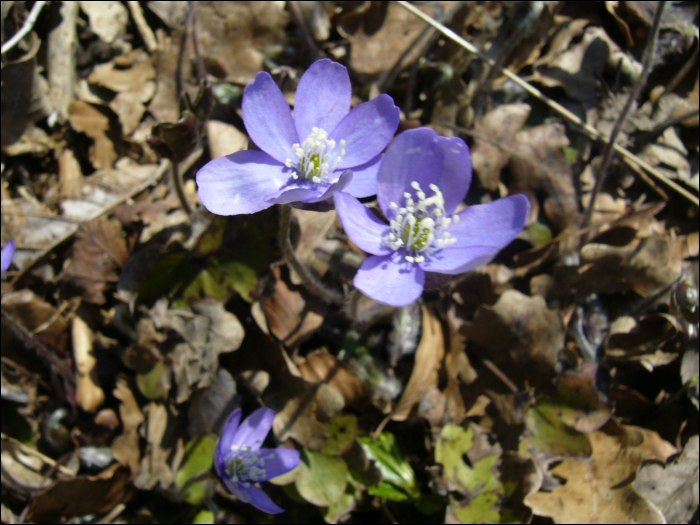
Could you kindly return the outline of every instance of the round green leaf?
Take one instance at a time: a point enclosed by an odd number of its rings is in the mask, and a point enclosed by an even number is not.
[[[307,501],[317,506],[328,507],[339,501],[345,492],[347,481],[348,468],[344,460],[340,458],[310,451],[305,448],[296,483],[296,487],[300,495]]]

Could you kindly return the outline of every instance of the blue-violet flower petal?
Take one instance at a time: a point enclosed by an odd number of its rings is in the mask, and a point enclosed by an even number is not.
[[[377,176],[377,198],[382,211],[389,221],[387,226],[352,196],[336,192],[334,199],[338,215],[349,238],[362,249],[373,255],[362,263],[353,282],[360,291],[378,302],[395,306],[406,306],[419,298],[424,289],[426,275],[463,273],[489,262],[522,231],[529,216],[529,201],[524,195],[513,195],[492,203],[469,207],[456,214],[456,209],[464,199],[471,183],[472,167],[469,149],[462,139],[441,137],[434,131],[424,127],[400,133],[386,151]]]
[[[286,473],[297,467],[300,461],[300,453],[296,450],[282,447],[274,449],[260,448],[271,428],[275,417],[275,411],[264,407],[255,411],[241,423],[241,409],[236,410],[229,418],[215,450],[214,463],[217,472],[230,492],[242,501],[248,503],[265,512],[272,514],[283,512],[255,483],[263,482]]]
[[[294,117],[281,91],[269,74],[261,71],[246,89],[242,101],[243,120],[250,137],[261,151],[243,151],[209,162],[197,172],[198,194],[205,207],[218,215],[232,215],[254,213],[277,203],[303,207],[330,199],[333,193],[342,190],[358,198],[372,195],[376,189],[376,179],[368,180],[376,175],[380,154],[392,139],[400,120],[400,112],[389,95],[382,95],[351,109],[351,83],[345,67],[328,59],[323,59],[312,64],[302,77],[297,90]],[[354,186],[351,179],[355,167],[362,176]]]
[[[0,279],[3,278],[6,271],[9,267],[12,261],[15,251],[15,244],[13,239],[10,239],[5,246],[1,249]]]

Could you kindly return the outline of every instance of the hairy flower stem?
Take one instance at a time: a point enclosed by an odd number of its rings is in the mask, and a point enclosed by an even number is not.
[[[341,305],[344,301],[344,295],[326,286],[297,258],[291,243],[290,237],[291,215],[291,207],[283,205],[281,209],[278,238],[278,241],[286,260],[297,273],[309,291],[314,295],[321,298],[328,303]]]
[[[192,212],[191,208],[184,192],[182,178],[180,173],[178,164],[175,160],[171,159],[171,166],[172,182],[181,206],[188,216],[191,216]]]

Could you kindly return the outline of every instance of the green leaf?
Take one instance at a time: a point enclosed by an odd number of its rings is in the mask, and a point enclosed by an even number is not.
[[[463,523],[501,523],[500,509],[493,507],[503,496],[504,490],[502,485],[496,476],[495,465],[500,458],[500,454],[493,453],[476,461],[469,465],[463,459],[475,444],[475,434],[472,428],[465,429],[456,425],[446,425],[442,430],[435,449],[435,461],[442,464],[445,477],[450,483],[454,487],[468,499],[469,505],[452,504],[453,511]]]
[[[214,524],[216,521],[215,516],[213,512],[207,509],[203,509],[197,513],[197,514],[194,518],[192,524]]]
[[[329,435],[326,447],[322,451],[324,454],[337,456],[345,453],[352,445],[357,435],[357,418],[353,415],[346,415],[338,414],[324,425],[327,430]]]
[[[213,435],[205,435],[190,441],[186,447],[186,453],[187,459],[176,475],[175,484],[178,489],[183,488],[188,481],[193,477],[208,471],[213,466],[213,457],[217,441],[217,437]],[[207,492],[206,481],[195,482],[185,490],[184,498],[186,502],[195,505],[199,504],[205,499]]]
[[[569,411],[562,405],[542,400],[527,411],[525,418],[526,432],[525,437],[520,444],[520,452],[527,456],[539,456],[554,458],[566,458],[587,457],[591,455],[592,450],[589,438],[584,434],[575,430],[564,421],[568,419]]]
[[[304,453],[295,484],[300,495],[307,501],[317,506],[329,507],[336,503],[342,498],[346,488],[348,471],[347,465],[343,459],[304,449]]]
[[[167,398],[170,385],[169,375],[170,371],[165,362],[159,362],[149,372],[136,374],[136,383],[141,393],[149,400],[163,400]]]
[[[404,458],[397,446],[393,434],[386,432],[382,432],[374,442],[371,437],[365,436],[358,438],[367,456],[374,461],[382,473],[383,479],[378,485],[368,487],[368,493],[395,501],[403,501],[416,500],[421,496],[412,467]]]

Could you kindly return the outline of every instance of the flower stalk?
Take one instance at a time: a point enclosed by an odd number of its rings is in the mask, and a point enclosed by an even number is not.
[[[309,292],[330,304],[343,304],[344,300],[344,295],[328,287],[324,284],[297,258],[290,239],[291,215],[291,208],[288,206],[281,206],[280,219],[278,237],[278,241],[286,260],[299,276]]]

